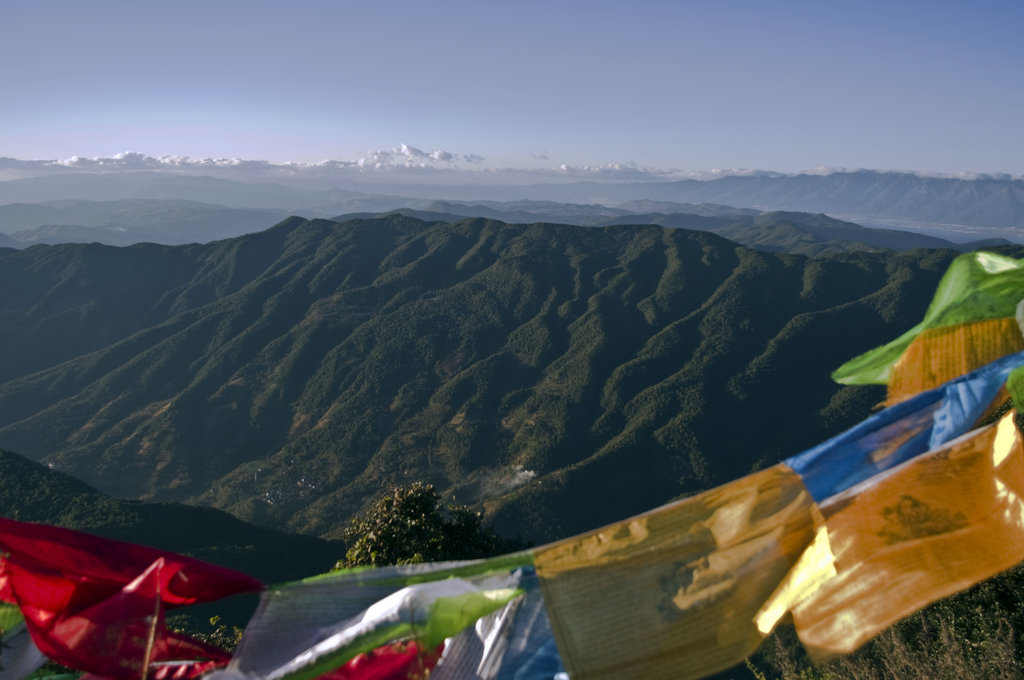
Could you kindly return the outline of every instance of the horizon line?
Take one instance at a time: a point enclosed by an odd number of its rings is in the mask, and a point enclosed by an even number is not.
[[[205,170],[224,172],[249,172],[271,175],[312,175],[335,174],[350,176],[414,175],[425,176],[461,175],[496,178],[504,175],[522,178],[532,176],[556,180],[653,181],[670,181],[689,180],[707,181],[729,177],[788,177],[864,173],[887,174],[906,174],[925,178],[971,180],[1023,180],[1024,175],[1004,172],[956,171],[950,172],[835,166],[819,166],[791,172],[753,168],[718,168],[690,171],[673,168],[642,167],[632,162],[611,162],[600,165],[555,164],[539,167],[489,167],[481,165],[485,158],[475,154],[462,154],[463,166],[458,155],[442,150],[427,152],[403,144],[390,150],[369,152],[354,160],[326,159],[314,162],[302,161],[277,162],[260,159],[213,157],[194,158],[187,155],[169,155],[155,156],[133,151],[122,152],[109,156],[73,156],[55,159],[20,159],[8,156],[0,157],[0,170],[50,174],[87,171],[106,173],[141,171],[156,171],[188,173]]]

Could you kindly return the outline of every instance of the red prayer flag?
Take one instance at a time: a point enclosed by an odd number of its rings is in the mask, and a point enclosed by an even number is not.
[[[23,523],[0,517],[0,599],[20,606],[33,641],[44,654],[61,664],[109,678],[139,678],[149,661],[203,658],[224,664],[230,656],[221,650],[164,628],[164,608],[203,602],[262,588],[262,583],[241,573],[164,551],[44,525]]]
[[[147,680],[190,680],[221,666],[225,664],[220,661],[201,661],[199,662],[184,662],[156,663],[150,667]],[[104,680],[101,676],[90,674],[82,675],[78,680]]]
[[[383,646],[372,651],[358,655],[339,668],[321,676],[316,680],[419,680],[427,677],[429,671],[435,667],[444,649],[443,643],[435,648],[425,649],[415,641],[409,641]]]

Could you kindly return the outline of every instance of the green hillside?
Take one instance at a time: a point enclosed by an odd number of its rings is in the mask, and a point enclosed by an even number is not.
[[[500,532],[543,540],[592,527],[715,485],[797,452],[864,418],[883,395],[878,389],[835,386],[827,376],[838,363],[897,334],[918,320],[953,252],[851,253],[816,258],[752,251],[712,234],[651,226],[584,228],[545,224],[511,225],[476,218],[445,225],[393,215],[341,223],[292,219],[262,233],[200,246],[52,246],[0,253],[0,445],[62,469],[115,496],[210,505],[263,525],[337,538],[345,521],[388,482],[427,481],[464,503],[484,503]]]
[[[28,460],[12,452],[0,450],[0,516],[18,520],[50,524],[188,555],[250,574],[268,583],[297,579],[328,570],[344,552],[343,544],[305,536],[293,535],[249,525],[219,510],[168,503],[150,503],[112,498],[72,477]]]

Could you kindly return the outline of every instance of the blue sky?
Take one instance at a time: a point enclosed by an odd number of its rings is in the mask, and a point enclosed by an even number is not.
[[[136,151],[153,156],[230,157],[283,161],[353,160],[406,144],[424,151],[449,152],[456,167],[549,167],[620,164],[666,169],[754,168],[790,172],[824,166],[945,172],[1024,172],[1024,2],[993,2],[757,2],[445,1],[425,2],[261,1],[83,2],[5,1],[0,34],[0,156],[50,159]]]

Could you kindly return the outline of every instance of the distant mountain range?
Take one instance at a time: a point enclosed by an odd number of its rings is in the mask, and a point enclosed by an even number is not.
[[[506,187],[485,191],[465,188],[465,193],[475,192],[475,197],[503,200],[525,197],[540,200],[615,205],[634,200],[647,200],[700,203],[705,202],[770,210],[817,212],[866,224],[918,229],[947,234],[974,234],[974,238],[994,236],[1020,241],[1024,227],[1024,180],[988,177],[973,179],[941,178],[894,172],[858,171],[825,174],[730,176],[708,181],[688,180],[669,182],[606,183],[588,182],[561,185],[547,184],[528,187]],[[401,192],[408,194],[412,188],[405,186]]]
[[[883,396],[877,388],[841,387],[827,378],[837,364],[905,330],[919,319],[954,251],[852,252],[814,258],[750,250],[710,233],[650,226],[589,228],[543,224],[517,226],[481,219],[431,223],[397,215],[343,222],[291,218],[264,232],[203,245],[165,246],[60,245],[0,252],[0,446],[43,461],[114,496],[209,505],[264,526],[335,538],[351,515],[388,483],[425,480],[463,501],[484,503],[502,531],[541,541],[592,527],[718,484],[799,451],[863,418]]]
[[[634,201],[663,201],[694,204],[711,203],[774,211],[823,213],[864,225],[920,231],[957,241],[1001,237],[1017,242],[1024,241],[1024,180],[1001,176],[979,176],[975,178],[930,177],[912,173],[863,171],[789,175],[773,174],[733,175],[710,180],[645,181],[633,182],[552,182],[528,185],[389,185],[387,192],[422,199],[446,199],[473,202],[530,200],[617,206]],[[381,191],[385,185],[377,184],[373,190]]]
[[[727,177],[707,182],[687,180],[656,185],[649,182],[624,193],[643,193],[645,198],[691,201],[706,201],[746,206],[767,210],[796,210],[822,212],[861,221],[880,219],[937,225],[1001,228],[1024,228],[1024,180],[998,179],[960,179],[925,177],[913,174],[861,171],[820,175]]]
[[[598,226],[633,222],[671,224],[675,215],[688,215],[675,226],[702,228],[691,216],[744,218],[767,212],[822,214],[873,228],[908,231],[956,242],[1024,241],[1024,180],[996,177],[969,179],[935,178],[906,173],[864,171],[814,175],[760,175],[666,182],[566,182],[530,185],[356,184],[330,189],[312,187],[300,176],[279,179],[288,183],[254,182],[152,171],[94,173],[81,171],[0,181],[0,237],[0,247],[22,247],[36,243],[95,241],[119,245],[148,241],[170,244],[210,241],[265,229],[285,216],[323,217],[353,213],[377,213],[403,209],[461,216],[479,216],[514,223],[538,221]],[[759,237],[744,227],[730,236],[759,247],[775,247],[778,242],[806,240],[806,235]],[[891,235],[880,245],[860,238],[837,247],[899,247]]]
[[[17,203],[0,206],[0,232],[21,247],[37,243],[100,242],[112,245],[128,245],[141,242],[176,244],[212,241],[262,230],[288,216],[288,212],[265,209],[231,208],[193,201],[158,199],[123,199],[114,201],[63,200],[37,204]]]
[[[398,213],[426,221],[453,223],[469,217],[483,217],[511,223],[549,222],[601,227],[622,224],[648,224],[708,231],[760,250],[812,255],[853,250],[932,248],[943,247],[965,250],[1009,244],[1005,239],[994,238],[962,244],[917,233],[884,229],[871,229],[818,214],[790,212],[767,212],[710,204],[684,204],[661,201],[632,201],[615,208],[591,204],[573,204],[523,200],[511,202],[475,202],[431,201],[419,208],[399,208]],[[191,201],[164,199],[124,199],[113,201],[64,200],[37,204],[17,203],[0,206],[0,247],[25,247],[41,243],[105,243],[113,246],[148,242],[166,244],[203,243],[259,231],[287,216],[287,212],[264,209],[233,208]],[[331,219],[371,218],[384,213],[372,211],[335,216]],[[374,204],[373,200],[363,197],[335,198],[346,205]],[[406,199],[406,203],[423,204],[418,200]]]
[[[131,172],[127,173],[97,173],[65,174],[0,181],[0,205],[15,203],[46,203],[57,201],[79,200],[100,202],[145,199],[167,201],[189,201],[233,208],[284,211],[290,213],[345,207],[352,209],[390,210],[406,206],[405,200],[390,196],[379,196],[358,191],[341,189],[311,189],[266,182],[247,182],[204,176],[171,175],[157,172]]]

